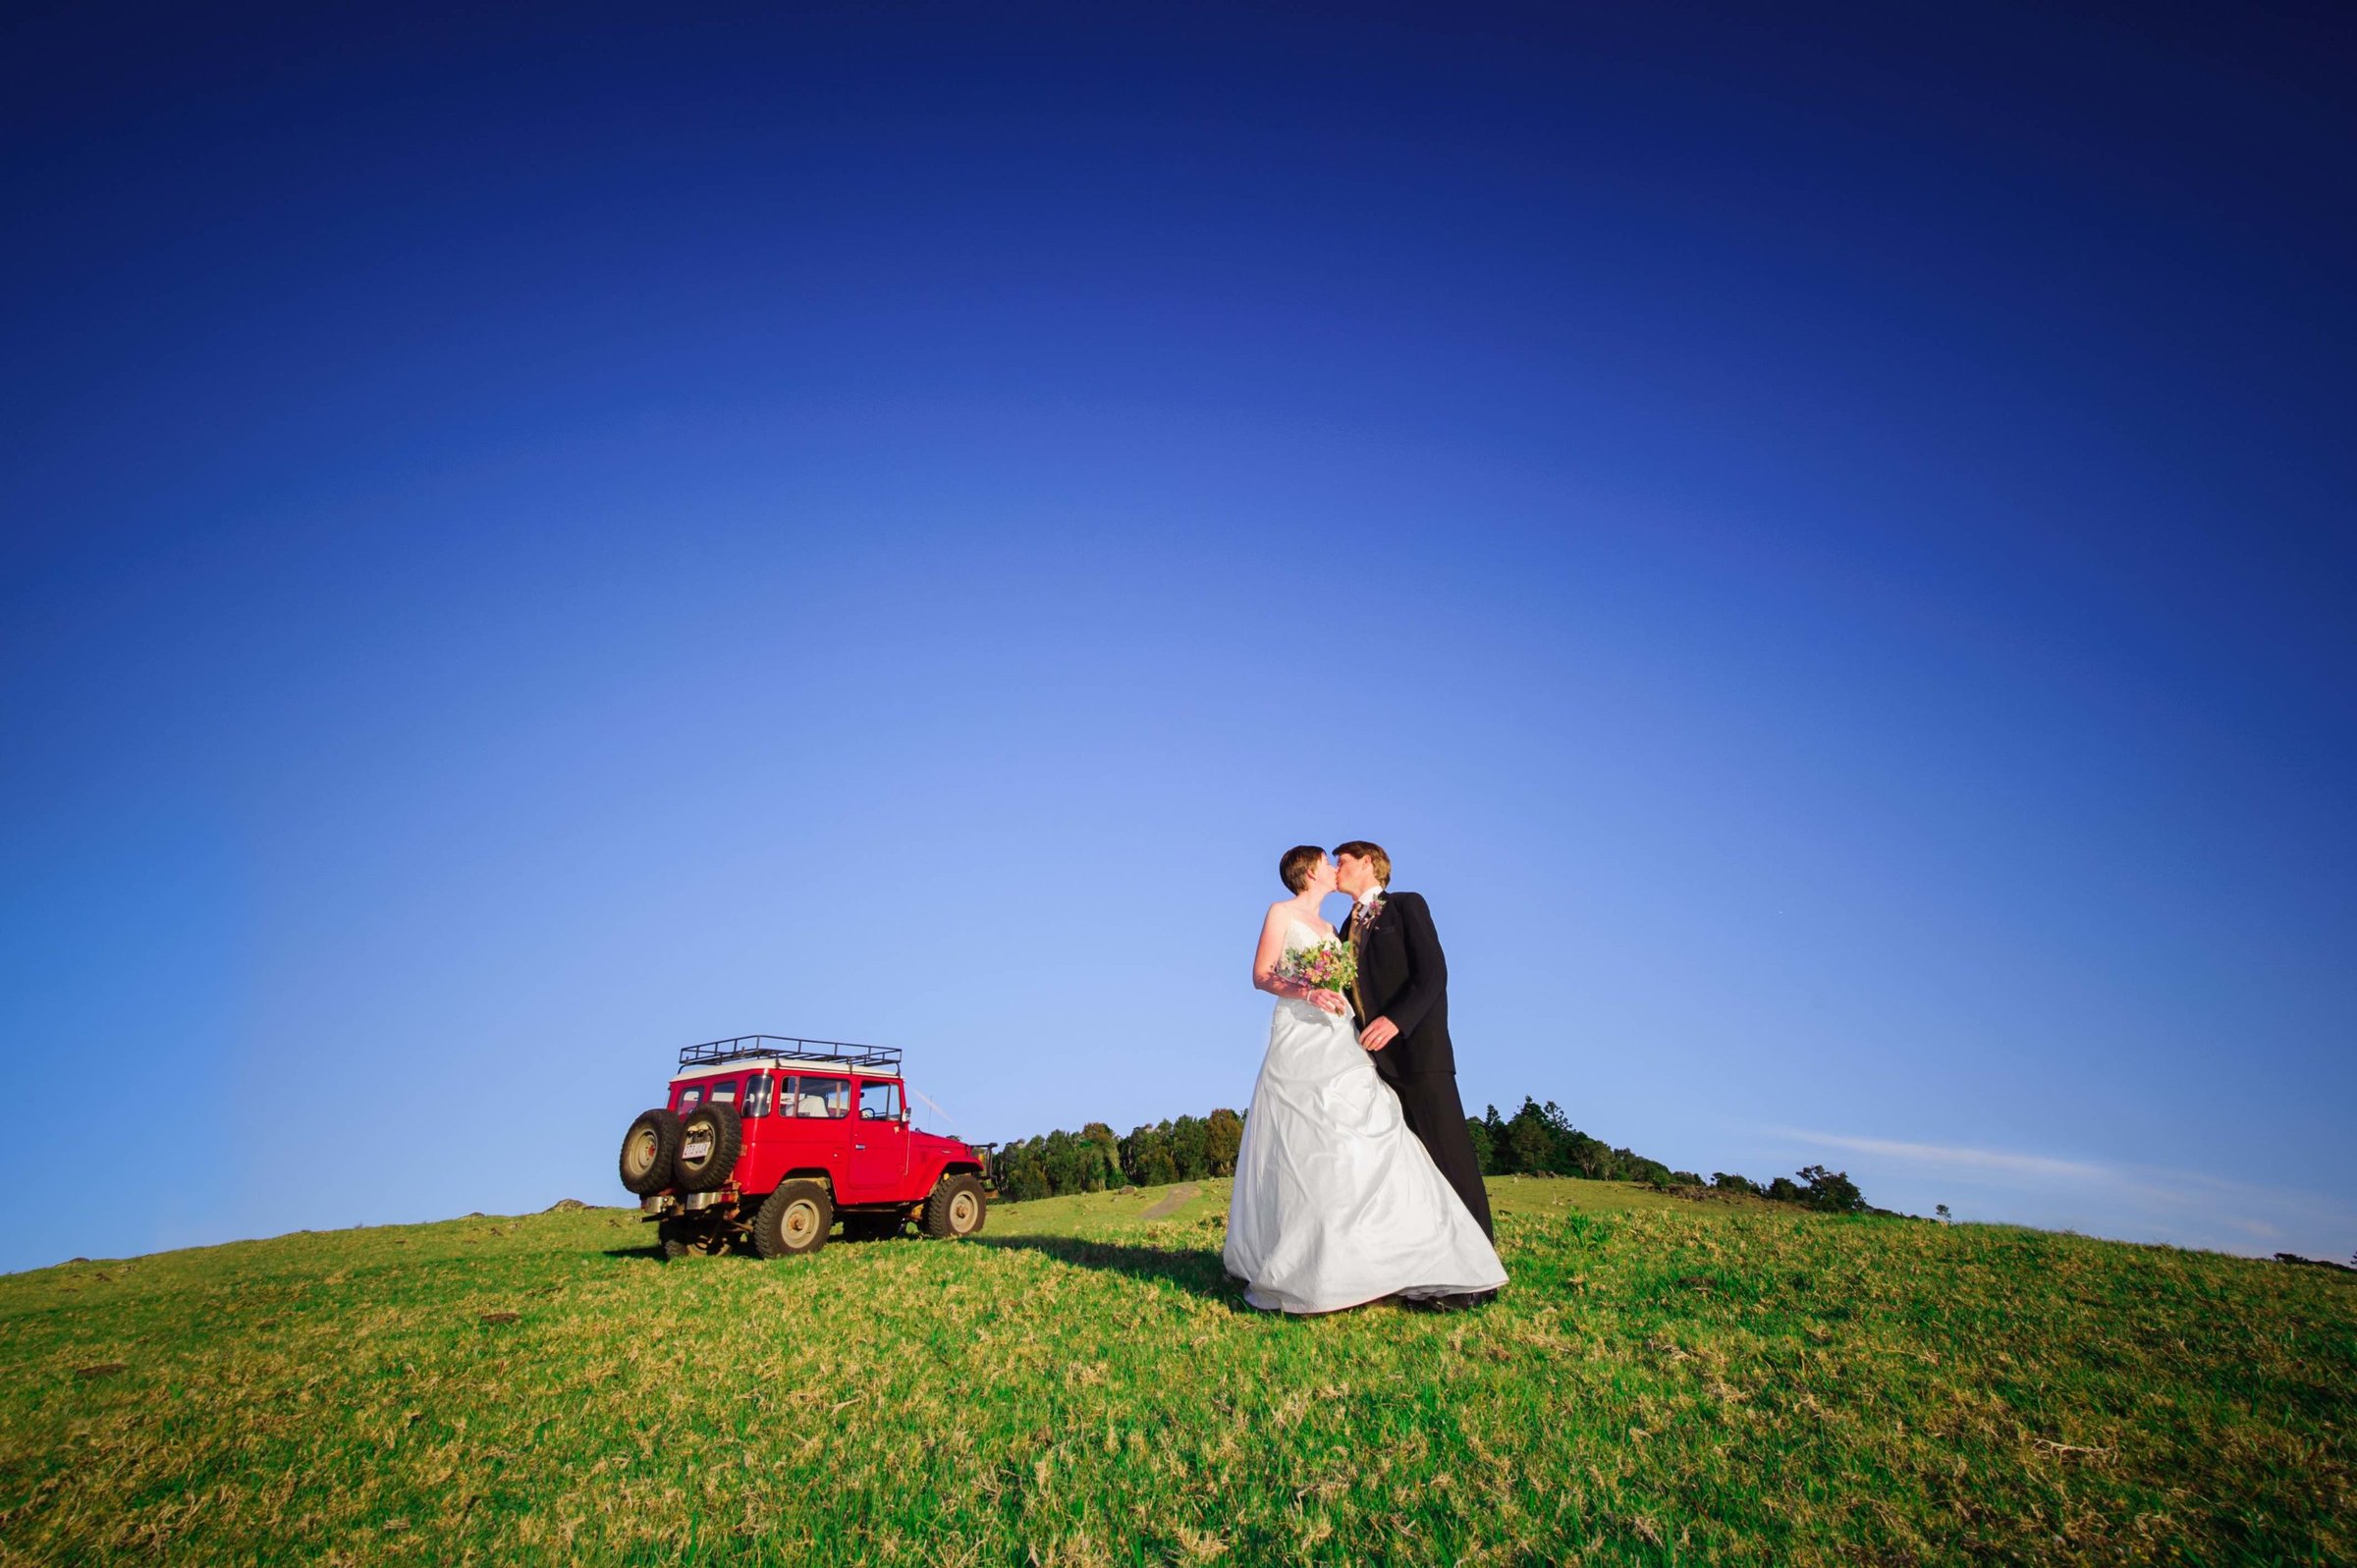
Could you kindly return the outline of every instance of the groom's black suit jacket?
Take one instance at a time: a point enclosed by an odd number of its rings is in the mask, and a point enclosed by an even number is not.
[[[1448,1021],[1446,962],[1429,908],[1421,895],[1411,892],[1388,892],[1359,940],[1357,996],[1353,1000],[1362,1026],[1376,1017],[1388,1018],[1400,1032],[1382,1050],[1370,1053],[1377,1071],[1397,1094],[1406,1126],[1421,1142],[1485,1234],[1494,1234],[1487,1195],[1455,1084],[1453,1051]]]
[[[1365,1005],[1357,1020],[1362,1025],[1380,1016],[1392,1020],[1399,1035],[1383,1050],[1371,1054],[1380,1076],[1391,1082],[1455,1073],[1448,1020],[1446,961],[1427,903],[1417,892],[1386,893],[1359,946],[1357,999]]]

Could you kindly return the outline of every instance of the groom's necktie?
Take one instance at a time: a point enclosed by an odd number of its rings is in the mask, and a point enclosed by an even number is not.
[[[1357,962],[1363,962],[1363,939],[1376,907],[1373,900],[1361,900],[1354,905],[1350,923],[1350,939],[1355,962],[1351,990],[1352,1000],[1363,1022],[1366,1018],[1366,1009],[1357,971]]]

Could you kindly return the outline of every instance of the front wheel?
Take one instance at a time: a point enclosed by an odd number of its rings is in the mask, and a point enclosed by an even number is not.
[[[755,1250],[764,1260],[812,1254],[824,1245],[834,1217],[827,1189],[815,1182],[798,1180],[783,1183],[762,1206],[752,1225]]]
[[[960,1238],[982,1231],[986,1216],[986,1198],[979,1180],[969,1173],[956,1173],[944,1177],[926,1201],[921,1226],[927,1236],[943,1239]]]

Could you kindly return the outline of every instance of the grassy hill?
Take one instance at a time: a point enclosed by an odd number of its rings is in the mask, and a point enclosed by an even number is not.
[[[1305,1321],[1243,1310],[1218,1265],[1226,1182],[1000,1208],[978,1242],[836,1244],[811,1260],[657,1262],[633,1214],[602,1210],[293,1236],[117,1263],[82,1263],[0,1279],[0,1561],[1022,1563],[1381,1562],[2352,1562],[2357,1546],[2357,1276],[2015,1229],[1811,1216],[1761,1204],[1687,1201],[1616,1184],[1507,1177],[1495,1185],[1511,1290],[1485,1312],[1446,1317],[1380,1308]]]

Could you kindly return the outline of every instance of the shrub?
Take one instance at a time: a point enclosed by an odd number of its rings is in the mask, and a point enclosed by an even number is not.
[[[1177,1167],[1171,1154],[1168,1141],[1158,1126],[1149,1124],[1136,1127],[1122,1143],[1120,1152],[1124,1168],[1131,1183],[1138,1186],[1163,1185],[1178,1180]]]
[[[1867,1207],[1860,1191],[1844,1172],[1828,1171],[1821,1165],[1804,1166],[1797,1174],[1804,1186],[1800,1200],[1812,1209],[1830,1213],[1860,1213]]]
[[[1488,1125],[1483,1119],[1467,1117],[1467,1131],[1475,1155],[1477,1169],[1484,1174],[1495,1173],[1498,1169],[1496,1162],[1496,1146]]]
[[[1208,1129],[1204,1119],[1182,1114],[1170,1124],[1168,1135],[1176,1163],[1181,1180],[1200,1180],[1211,1174]]]
[[[1243,1119],[1233,1109],[1217,1108],[1205,1120],[1206,1141],[1209,1174],[1216,1177],[1232,1176],[1234,1172],[1243,1131]]]
[[[1118,1141],[1110,1126],[1101,1122],[1089,1122],[1080,1136],[1084,1146],[1082,1161],[1082,1191],[1096,1191],[1127,1185],[1127,1178],[1121,1160]]]

